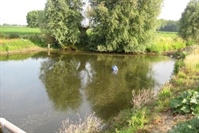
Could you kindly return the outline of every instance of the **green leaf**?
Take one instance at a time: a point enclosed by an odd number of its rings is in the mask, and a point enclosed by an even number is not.
[[[170,102],[170,107],[172,108],[176,108],[180,106],[181,104],[181,100],[175,99],[171,99]]]

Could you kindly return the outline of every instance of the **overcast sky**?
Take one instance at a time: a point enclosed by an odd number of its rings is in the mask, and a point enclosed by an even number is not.
[[[26,16],[29,11],[36,10],[43,10],[45,6],[45,4],[47,0],[0,0],[0,24],[5,24],[3,23],[12,24],[19,24],[26,25]],[[187,4],[190,0],[164,0],[164,1],[161,13],[159,17],[160,18],[166,19],[169,20],[176,20],[180,19],[181,15],[181,14],[184,10]]]

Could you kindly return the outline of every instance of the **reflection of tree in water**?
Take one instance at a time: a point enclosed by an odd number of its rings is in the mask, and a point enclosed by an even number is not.
[[[152,84],[154,81],[151,77],[146,74],[149,72],[149,60],[147,60],[143,57],[140,57],[124,56],[113,57],[109,56],[99,56],[98,59],[98,63],[95,63],[93,67],[96,71],[97,72],[93,80],[92,84],[90,84],[87,88],[87,94],[89,99],[92,103],[93,104],[93,108],[97,115],[104,119],[107,119],[113,116],[123,109],[131,106],[130,99],[131,101],[132,95],[131,91],[134,89],[149,88],[148,84]],[[116,63],[119,69],[119,70],[117,75],[112,74],[111,69],[112,65],[115,65]],[[145,81],[144,83],[142,82]]]
[[[52,58],[45,61],[41,64],[41,69],[40,78],[44,84],[49,97],[53,102],[55,107],[59,109],[65,110],[69,108],[73,109],[73,110],[77,108],[81,103],[81,96],[79,91],[80,83],[78,80],[74,80],[78,78],[77,68],[78,62],[75,58],[66,58],[62,56],[61,57],[54,59]]]
[[[41,72],[40,77],[46,87],[48,95],[55,105],[55,107],[60,108],[65,110],[69,108],[76,109],[79,107],[82,102],[88,102],[92,104],[91,108],[100,118],[107,119],[115,115],[121,110],[131,106],[130,101],[132,97],[132,93],[131,92],[133,89],[150,88],[152,87],[154,81],[150,75],[149,77],[150,66],[149,59],[139,56],[129,56],[95,55],[66,55],[59,58],[53,59],[49,59],[42,63]],[[116,75],[111,72],[112,65],[117,65],[119,69],[118,73]]]

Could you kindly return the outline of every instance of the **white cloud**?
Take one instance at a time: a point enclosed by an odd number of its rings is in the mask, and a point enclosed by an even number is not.
[[[26,21],[26,16],[29,11],[36,10],[43,10],[45,6],[45,4],[47,0],[0,0],[0,24],[6,23],[11,24],[27,24]]]
[[[29,11],[36,10],[40,10],[44,9],[45,5],[45,3],[48,1],[46,0],[0,0],[0,24],[8,23],[9,24],[23,24],[23,25],[27,24],[26,20],[26,16]],[[161,14],[160,14],[159,18],[162,18],[170,20],[178,20],[181,16],[181,14],[184,10],[189,0],[164,0],[164,3]]]
[[[159,18],[161,18],[169,20],[179,20],[181,17],[182,12],[183,12],[187,5],[190,0],[164,0],[162,10],[160,15]]]

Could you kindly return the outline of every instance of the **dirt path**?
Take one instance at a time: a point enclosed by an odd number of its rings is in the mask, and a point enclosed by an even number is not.
[[[163,112],[165,113],[160,113],[158,118],[153,122],[149,125],[147,126],[150,132],[151,133],[166,133],[175,125],[180,122],[182,122],[186,121],[191,120],[194,116],[190,114],[186,115],[179,115],[175,116],[170,112]]]

